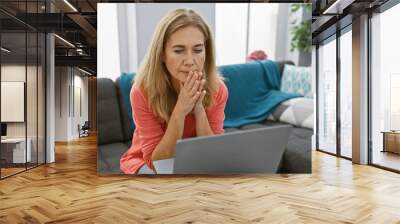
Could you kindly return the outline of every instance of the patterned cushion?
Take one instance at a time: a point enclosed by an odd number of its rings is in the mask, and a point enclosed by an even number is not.
[[[314,123],[313,125],[314,120],[313,116],[314,112],[313,103],[313,99],[302,97],[290,99],[281,103],[268,118],[268,120],[271,120],[283,122],[291,124],[295,126],[306,128],[313,129]]]
[[[312,94],[311,83],[312,82],[311,69],[310,67],[301,67],[285,64],[282,76],[281,82],[281,86],[280,90],[284,92],[295,93],[297,93],[309,98],[312,98]]]

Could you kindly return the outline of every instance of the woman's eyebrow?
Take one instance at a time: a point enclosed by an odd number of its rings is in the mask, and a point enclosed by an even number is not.
[[[173,45],[172,48],[185,48],[185,46],[183,45]],[[205,45],[201,43],[199,44],[197,44],[193,47],[201,47]]]
[[[172,48],[185,48],[185,46],[183,45],[173,45]]]

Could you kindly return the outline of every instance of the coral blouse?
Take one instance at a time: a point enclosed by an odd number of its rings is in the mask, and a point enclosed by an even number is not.
[[[146,95],[137,87],[133,86],[130,93],[130,97],[132,108],[132,114],[136,128],[133,135],[132,144],[128,151],[123,154],[120,160],[120,169],[127,174],[137,174],[141,167],[145,164],[154,170],[153,164],[151,159],[152,153],[162,138],[165,132],[167,127],[165,123],[160,121],[151,111],[149,105]],[[225,116],[224,111],[228,96],[228,90],[222,80],[219,89],[214,95],[213,100],[214,103],[206,110],[207,117],[211,128],[214,134],[220,134],[224,133],[223,124]],[[193,114],[189,114],[185,118],[183,135],[182,138],[196,137],[196,122]]]

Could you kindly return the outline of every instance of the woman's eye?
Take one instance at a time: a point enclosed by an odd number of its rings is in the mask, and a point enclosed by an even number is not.
[[[198,54],[201,53],[202,53],[203,49],[194,49],[193,52]],[[179,54],[184,52],[184,50],[174,50],[175,53]]]

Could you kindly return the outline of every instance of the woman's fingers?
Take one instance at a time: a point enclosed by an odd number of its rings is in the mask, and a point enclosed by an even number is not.
[[[200,98],[199,96],[199,101],[201,104],[206,94],[206,90],[202,90],[201,93]]]
[[[202,91],[198,91],[196,95],[197,96],[193,98],[195,106],[199,106],[202,105],[204,98],[206,94],[206,91],[204,90]]]
[[[197,71],[193,71],[194,75],[193,75],[192,79],[194,82],[193,86],[189,86],[191,87],[191,96],[193,96],[194,95],[196,91],[201,91],[203,87],[201,86],[202,84],[201,80],[199,78],[200,76],[198,72]]]
[[[199,74],[200,78],[199,76],[199,80],[201,80],[205,78],[204,76],[204,72],[200,71]]]
[[[197,74],[192,71],[189,72],[190,79],[188,83],[188,90],[191,90],[195,84],[195,82],[197,78]]]
[[[185,83],[186,84],[188,84],[191,79],[193,74],[190,72],[189,73],[186,78]]]
[[[191,81],[193,77],[193,73],[191,72],[189,72],[188,76],[186,78],[184,85],[184,89],[189,90],[191,89],[189,88],[191,83]]]
[[[206,83],[206,81],[204,78],[200,80],[200,81],[199,89],[197,90],[202,91],[203,90]]]
[[[205,80],[203,77],[203,73],[202,72],[194,71],[190,71],[185,82],[184,86],[185,92],[187,92],[190,98],[195,97],[196,97],[197,92],[199,92],[199,98],[202,94],[202,91],[204,87],[206,81]]]
[[[194,95],[192,96],[191,100],[192,102],[190,103],[194,105],[197,101],[201,95],[201,92],[200,91],[196,91]]]
[[[199,91],[200,82],[197,80],[195,80],[195,83],[190,91],[190,96],[192,96],[198,91]]]

